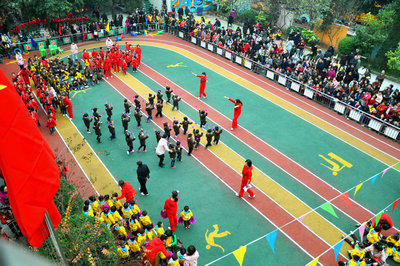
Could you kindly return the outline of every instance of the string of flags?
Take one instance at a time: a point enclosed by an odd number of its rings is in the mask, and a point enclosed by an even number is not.
[[[275,254],[275,245],[278,234],[278,230],[297,220],[303,223],[304,218],[310,213],[320,208],[335,217],[339,218],[330,202],[338,198],[342,199],[351,209],[352,205],[352,201],[349,196],[349,191],[355,189],[354,196],[355,196],[365,183],[371,180],[371,184],[375,184],[379,176],[383,177],[389,169],[394,166],[389,166],[381,172],[367,179],[361,183],[349,189],[338,196],[313,209],[299,217],[295,219],[275,230],[256,240],[251,242],[245,246],[241,246],[236,250],[232,252],[238,262],[240,266],[242,266],[246,251],[247,251],[247,245],[255,242],[265,238],[267,241],[273,253]],[[307,266],[314,266],[318,265],[320,257],[333,248],[336,262],[341,250],[344,241],[343,239],[340,241],[309,263],[308,262]],[[375,224],[378,224],[380,220],[382,215],[386,209],[392,205],[392,214],[393,214],[400,200],[400,198],[390,204],[381,211],[376,215]],[[364,222],[360,227],[345,237],[347,237],[354,233],[358,231],[361,239],[363,238],[365,232],[365,228],[366,222]],[[394,168],[397,169],[400,167],[400,162],[398,162]]]

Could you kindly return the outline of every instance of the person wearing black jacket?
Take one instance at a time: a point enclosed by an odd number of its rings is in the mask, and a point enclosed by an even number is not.
[[[87,132],[88,134],[92,133],[90,131],[90,124],[93,119],[88,117],[90,116],[86,113],[83,116],[83,120],[85,125],[87,129]]]
[[[96,137],[98,143],[101,143],[101,134],[102,136],[101,132],[100,123],[101,125],[100,121],[98,121],[94,123],[93,129],[95,130],[95,134],[97,135],[97,139]]]
[[[127,131],[128,129],[128,124],[130,121],[130,116],[125,115],[127,114],[122,114],[121,118],[122,124],[124,128],[124,131]]]
[[[127,150],[127,155],[130,155],[130,153],[134,152],[133,146],[133,142],[136,138],[127,130],[125,132],[125,139],[127,144],[129,148],[128,152]]]
[[[112,119],[109,123],[108,128],[111,135],[110,138],[110,140],[112,140],[116,138],[115,133],[115,129],[114,122]]]
[[[113,106],[108,105],[110,104],[105,104],[105,108],[107,115],[107,121],[111,121]]]
[[[150,176],[149,177],[150,171],[147,165],[142,163],[142,161],[137,161],[138,168],[137,169],[137,177],[138,181],[140,184],[140,191],[142,195],[149,195],[148,190],[147,192],[146,182],[149,180]]]

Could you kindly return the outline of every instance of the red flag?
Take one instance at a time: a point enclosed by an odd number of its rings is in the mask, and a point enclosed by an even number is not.
[[[393,204],[392,212],[393,214],[398,204],[400,199],[397,199]]]
[[[58,30],[60,36],[61,34],[62,36],[62,30],[61,23],[59,23],[59,32]]]
[[[351,209],[352,205],[352,204],[348,194],[348,192],[343,193],[341,196],[340,194],[340,198],[348,204]]]
[[[48,232],[44,217],[47,210],[55,228],[61,222],[61,217],[53,201],[53,199],[60,185],[60,177],[59,172],[54,155],[44,138],[31,117],[26,107],[10,82],[1,69],[0,70],[0,120],[0,167],[4,175],[7,186],[10,204],[18,224],[22,232],[27,238],[30,244],[35,247],[41,247],[48,235]]]

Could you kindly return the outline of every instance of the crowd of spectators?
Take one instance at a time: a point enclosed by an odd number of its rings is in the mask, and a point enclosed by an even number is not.
[[[269,68],[277,74],[283,74],[313,88],[318,92],[324,92],[329,99],[339,100],[348,104],[355,109],[359,109],[385,121],[400,127],[400,91],[392,85],[385,87],[381,87],[386,76],[383,70],[373,81],[369,69],[362,65],[361,57],[357,48],[349,54],[345,54],[340,57],[335,53],[335,49],[331,46],[324,52],[318,48],[318,43],[314,40],[306,43],[300,32],[291,30],[286,40],[282,40],[282,32],[276,27],[263,28],[259,23],[246,22],[243,28],[223,27],[217,17],[214,23],[202,17],[196,20],[192,14],[179,20],[172,12],[169,17],[167,26],[176,27],[180,30],[186,32],[191,36],[197,37],[207,42],[211,42],[218,46],[239,55],[252,60],[262,66]],[[258,72],[262,69],[257,67],[254,71]]]

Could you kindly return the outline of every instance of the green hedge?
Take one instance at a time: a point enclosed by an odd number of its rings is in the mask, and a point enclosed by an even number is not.
[[[356,45],[356,39],[353,37],[345,37],[339,42],[338,49],[340,54],[349,54],[355,49]]]

